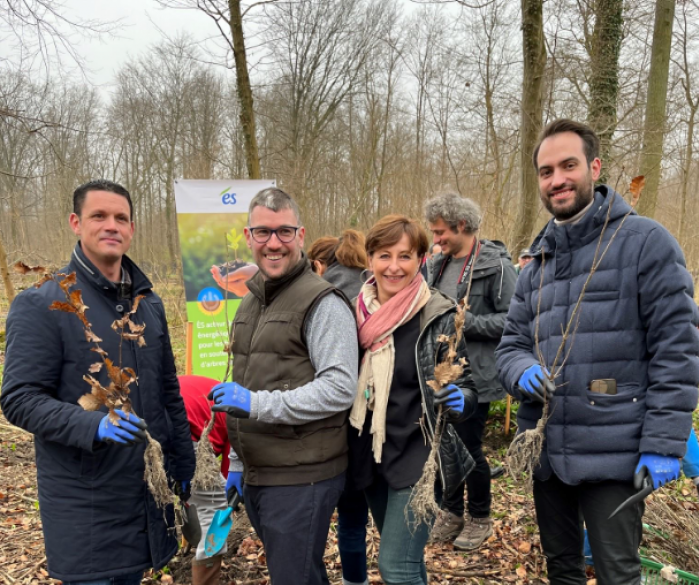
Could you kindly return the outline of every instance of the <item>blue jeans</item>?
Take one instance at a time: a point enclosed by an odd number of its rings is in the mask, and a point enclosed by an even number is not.
[[[366,528],[368,520],[368,505],[363,491],[351,490],[345,490],[340,497],[337,507],[338,513],[338,525],[337,529],[339,553],[341,558],[343,580],[353,583],[364,583],[367,579],[366,546]]]
[[[378,475],[374,482],[365,492],[371,511],[381,536],[379,555],[379,570],[385,585],[427,585],[427,574],[424,559],[424,551],[431,529],[431,525],[421,524],[412,532],[406,521],[405,512],[412,488],[394,490]],[[412,511],[410,511],[411,521],[413,518]]]
[[[140,585],[143,577],[143,571],[139,571],[139,572],[111,577],[90,580],[82,581],[64,581],[62,585]]]

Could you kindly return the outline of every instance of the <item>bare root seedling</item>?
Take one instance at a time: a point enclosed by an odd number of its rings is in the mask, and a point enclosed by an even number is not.
[[[436,421],[429,454],[420,479],[413,488],[407,505],[405,509],[405,518],[413,531],[422,523],[429,524],[439,511],[439,506],[435,499],[435,483],[439,466],[439,450],[446,423],[446,413],[440,404],[437,411]],[[460,378],[467,364],[464,358],[457,359],[457,348],[463,337],[463,329],[466,309],[459,306],[454,318],[456,333],[450,336],[443,335],[438,338],[438,343],[448,343],[448,349],[442,361],[434,367],[434,380],[430,380],[426,383],[433,391],[437,392]]]
[[[48,309],[75,314],[82,323],[86,340],[93,345],[90,350],[96,353],[100,360],[92,364],[83,378],[91,387],[91,392],[81,396],[77,403],[86,411],[97,411],[104,406],[108,409],[109,420],[118,427],[121,419],[116,412],[117,408],[127,414],[134,413],[129,396],[131,383],[139,384],[136,372],[131,368],[121,368],[123,340],[134,341],[141,347],[147,345],[143,336],[146,325],[131,321],[144,297],[140,295],[134,299],[132,309],[120,319],[114,321],[110,327],[120,336],[118,364],[114,364],[100,344],[103,340],[96,335],[86,315],[88,307],[83,301],[81,291],[73,288],[76,283],[76,273],[68,273],[46,274],[34,285],[38,288],[49,281],[56,282],[66,297],[66,302],[54,301]],[[161,445],[147,432],[147,446],[144,454],[145,470],[144,479],[157,505],[162,508],[174,501],[164,466],[164,460]],[[105,387],[93,374],[97,374],[104,368],[111,383]]]

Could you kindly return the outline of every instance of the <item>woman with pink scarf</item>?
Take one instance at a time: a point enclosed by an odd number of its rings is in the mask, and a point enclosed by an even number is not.
[[[420,272],[422,260],[428,248],[427,234],[418,223],[404,216],[392,215],[379,220],[366,235],[366,248],[373,277],[364,284],[358,297],[356,309],[360,345],[364,352],[361,362],[357,396],[350,415],[350,471],[354,485],[364,491],[381,536],[379,570],[386,585],[427,585],[427,577],[424,559],[424,549],[429,536],[430,526],[423,524],[417,526],[406,517],[406,507],[413,487],[420,478],[428,455],[436,421],[436,409],[441,404],[446,408],[449,421],[462,421],[477,410],[477,396],[468,365],[464,369],[463,377],[436,394],[426,384],[434,375],[434,367],[444,358],[447,348],[441,336],[454,334],[454,316],[456,309],[452,300],[427,286]],[[438,498],[443,493],[452,493],[473,467],[473,461],[451,426],[447,425],[439,449],[439,480],[435,487]],[[463,340],[454,361],[467,357]]]

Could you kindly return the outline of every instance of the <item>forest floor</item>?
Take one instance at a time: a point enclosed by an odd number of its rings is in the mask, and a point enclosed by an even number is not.
[[[478,551],[466,554],[455,550],[451,544],[428,546],[426,553],[427,567],[433,584],[462,583],[486,584],[509,583],[548,583],[543,577],[545,566],[539,543],[532,498],[506,476],[493,480],[493,500],[494,534]],[[56,582],[48,577],[39,510],[34,453],[33,436],[9,424],[0,416],[0,581],[7,585],[36,585]],[[268,583],[264,552],[243,511],[237,518],[229,539],[229,552],[224,559],[222,583],[233,585]],[[164,571],[147,575],[147,583],[190,583],[192,553],[181,550]],[[328,537],[325,558],[331,584],[341,584],[341,574],[334,518]],[[379,536],[372,522],[367,539],[367,554],[370,570],[370,583],[382,583],[377,568]],[[491,463],[498,461],[505,443],[499,419],[495,419],[488,429],[486,442],[493,457]]]
[[[525,585],[549,583],[545,577],[545,559],[541,550],[532,497],[521,484],[506,476],[493,480],[493,502],[494,534],[477,551],[466,553],[455,550],[451,544],[429,545],[426,550],[427,568],[432,585],[459,583],[487,585],[510,583]],[[60,583],[48,577],[39,509],[33,436],[9,424],[0,413],[0,585],[38,585]],[[227,585],[269,585],[264,552],[243,511],[237,517],[229,538],[228,553],[224,558],[221,583]],[[180,372],[184,362],[184,301],[181,286],[159,286],[156,281],[156,288],[165,301],[173,344]],[[494,403],[485,435],[485,449],[491,466],[502,462],[511,437],[504,434],[504,403]],[[182,548],[163,571],[147,573],[144,582],[150,585],[190,584],[193,553]],[[325,560],[332,585],[342,583],[334,517],[327,541]],[[367,554],[370,583],[382,583],[377,566],[377,560],[380,538],[370,519],[367,541]],[[692,512],[694,519],[699,517],[699,507],[692,486],[684,480],[676,483],[670,496],[680,498],[684,507]],[[7,309],[6,300],[0,298],[0,382],[4,358],[4,332]],[[664,557],[663,544],[656,537],[653,557]],[[667,525],[657,528],[671,530]]]

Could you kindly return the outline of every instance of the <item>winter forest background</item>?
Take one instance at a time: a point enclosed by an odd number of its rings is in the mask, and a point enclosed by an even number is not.
[[[130,253],[149,270],[180,270],[173,190],[174,178],[272,178],[299,201],[310,240],[352,226],[364,229],[385,213],[398,212],[421,218],[424,199],[447,187],[478,201],[484,210],[483,236],[505,241],[512,252],[529,243],[548,217],[541,208],[530,154],[541,125],[562,115],[591,123],[602,137],[605,181],[624,192],[631,177],[642,174],[648,179],[639,211],[662,222],[680,240],[691,268],[699,268],[699,204],[695,125],[699,99],[699,3],[693,0],[462,0],[425,2],[402,0],[308,0],[241,2],[237,0],[150,0],[164,15],[177,9],[204,12],[210,17],[211,37],[203,43],[183,30],[164,30],[154,21],[154,41],[148,50],[130,58],[119,70],[108,93],[92,84],[72,41],[76,36],[101,36],[118,31],[119,23],[86,20],[68,10],[70,3],[47,0],[3,0],[0,7],[0,261],[58,264],[68,257],[75,240],[67,225],[73,188],[85,180],[102,176],[123,183],[134,196],[137,235]]]

